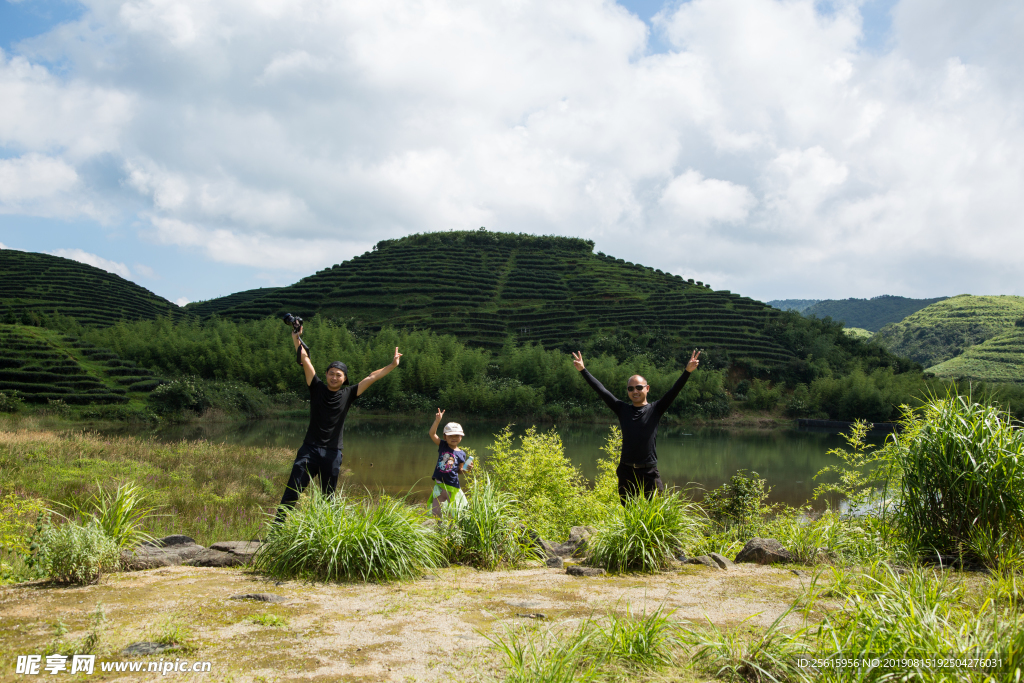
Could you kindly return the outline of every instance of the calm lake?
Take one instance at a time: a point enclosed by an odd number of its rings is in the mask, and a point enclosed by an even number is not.
[[[658,438],[659,469],[665,483],[684,487],[695,485],[708,491],[721,485],[739,470],[754,471],[766,479],[771,489],[770,501],[799,505],[809,500],[816,484],[812,477],[825,466],[838,461],[826,451],[846,444],[840,435],[796,430],[748,431],[661,426]],[[349,484],[400,495],[411,492],[414,499],[427,498],[437,449],[427,435],[429,420],[419,423],[406,420],[389,421],[353,416],[346,422],[344,467],[352,472],[345,478]],[[280,446],[295,450],[301,445],[307,424],[305,420],[189,425],[134,434],[150,435],[161,441],[196,439],[255,446]],[[568,456],[591,481],[596,477],[599,449],[607,435],[608,425],[587,424],[556,427]],[[494,435],[504,424],[465,420],[466,436],[462,444],[471,447],[485,463]],[[872,434],[871,442],[882,443],[885,434]],[[513,431],[520,435],[526,428],[517,424]]]

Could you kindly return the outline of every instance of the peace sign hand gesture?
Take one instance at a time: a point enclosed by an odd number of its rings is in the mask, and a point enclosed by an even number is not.
[[[437,410],[436,418],[436,422],[440,422],[443,416],[445,411],[440,409]]]
[[[696,370],[699,364],[699,357],[702,351],[698,350],[694,350],[687,364],[686,368],[687,372],[692,372]]]
[[[584,370],[584,364],[581,351],[577,351],[572,353],[574,367],[578,371]]]

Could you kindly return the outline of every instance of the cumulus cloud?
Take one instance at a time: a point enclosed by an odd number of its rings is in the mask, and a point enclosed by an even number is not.
[[[184,297],[180,297],[174,302],[180,307],[182,307],[190,303],[190,300]]]
[[[477,228],[590,237],[601,250],[756,296],[938,295],[964,291],[1021,292],[1016,262],[1024,244],[1018,216],[1024,215],[1024,88],[1017,74],[1024,54],[1024,12],[1019,3],[906,0],[895,2],[888,51],[864,51],[860,0],[703,0],[669,5],[653,22],[666,51],[651,55],[649,27],[616,3],[594,0],[500,3],[284,0],[206,2],[202,0],[85,0],[83,18],[23,44],[18,55],[0,55],[0,144],[14,155],[0,161],[0,211],[138,220],[151,241],[197,251],[214,261],[302,273],[358,254],[376,241],[418,231]]]
[[[49,252],[50,254],[70,259],[96,267],[118,275],[129,280],[132,276],[130,269],[123,263],[112,261],[80,249],[57,249]]]

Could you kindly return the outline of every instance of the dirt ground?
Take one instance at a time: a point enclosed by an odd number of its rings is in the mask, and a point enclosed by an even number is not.
[[[104,576],[98,585],[66,588],[39,583],[0,588],[0,680],[31,680],[322,681],[487,681],[499,677],[501,661],[486,637],[502,635],[508,627],[559,628],[592,616],[666,608],[675,611],[674,619],[730,626],[752,617],[748,623],[767,625],[788,608],[808,578],[784,569],[743,565],[723,571],[685,564],[677,570],[653,576],[575,577],[547,567],[505,572],[483,572],[465,568],[445,568],[419,581],[386,585],[280,583],[237,569],[174,567]],[[107,617],[101,629],[94,674],[16,675],[16,655],[41,654],[54,642],[58,621],[67,627],[63,643],[86,637],[98,602]],[[144,673],[104,673],[100,671],[101,661],[129,661],[120,652],[131,643],[152,640],[174,628],[189,634],[194,649],[133,659],[142,662],[183,660],[212,662],[210,673]],[[278,604],[230,598],[247,593],[269,593],[285,599]]]

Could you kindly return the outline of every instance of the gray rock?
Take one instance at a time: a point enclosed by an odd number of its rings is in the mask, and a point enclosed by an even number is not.
[[[708,555],[721,569],[726,570],[731,567],[735,566],[732,561],[716,552],[713,552]]]
[[[755,562],[762,565],[783,562],[792,562],[792,554],[784,548],[778,540],[774,539],[752,538],[744,547],[735,558],[735,563],[750,562]]]
[[[556,544],[552,545],[552,550],[557,556],[564,557],[580,557],[584,555],[587,549],[589,540],[596,531],[593,527],[587,526],[577,526],[571,528],[569,538],[563,543]]]
[[[709,556],[703,555],[687,559],[687,564],[702,565],[715,570],[719,570],[722,568]]]
[[[516,615],[517,617],[543,620],[547,618],[545,614],[541,613],[517,613]]]
[[[688,560],[688,558],[685,552],[680,551],[676,556],[677,560],[682,563],[686,563]]]
[[[206,550],[189,537],[181,535],[174,535],[146,542],[130,550],[123,551],[120,558],[122,568],[129,571],[181,565],[197,556]]]
[[[606,570],[602,568],[586,567],[574,565],[567,568],[566,574],[573,576],[593,577],[606,575]]]
[[[120,653],[124,656],[142,656],[155,655],[176,647],[175,645],[164,644],[148,641],[144,641],[131,644]]]
[[[234,600],[248,600],[269,603],[279,603],[286,602],[287,598],[284,596],[265,593],[250,593],[231,596],[229,599]]]
[[[526,530],[526,532],[531,541],[533,547],[537,549],[544,558],[557,557],[558,555],[555,551],[551,543],[541,538],[539,534],[532,530]],[[520,528],[525,530],[526,526],[520,525]]]
[[[550,557],[546,560],[547,567],[554,568],[560,569],[564,567],[564,562],[562,558],[558,556]]]
[[[251,562],[253,555],[260,549],[261,543],[253,541],[226,541],[215,543],[188,561],[183,563],[190,566],[211,567],[230,567],[247,565]]]

